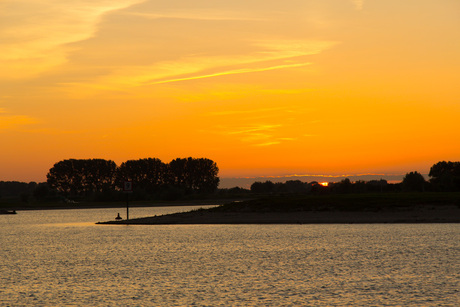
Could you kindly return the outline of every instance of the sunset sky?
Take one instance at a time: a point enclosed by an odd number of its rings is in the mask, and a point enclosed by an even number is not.
[[[167,162],[179,157],[206,157],[218,163],[221,177],[270,176],[313,174],[335,175],[372,173],[385,174],[403,174],[410,171],[428,172],[432,164],[443,160],[460,161],[460,1],[456,0],[225,0],[165,1],[137,0],[1,0],[0,5],[0,180],[43,181],[54,163],[64,159],[100,158],[113,160],[118,164],[130,159],[155,157]]]

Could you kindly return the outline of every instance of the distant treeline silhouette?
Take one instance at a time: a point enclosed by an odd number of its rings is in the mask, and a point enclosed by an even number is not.
[[[116,192],[120,192],[124,181],[131,181],[134,188],[133,197],[140,199],[161,198],[176,198],[184,194],[199,193],[213,193],[219,185],[218,168],[214,161],[204,158],[190,158],[177,158],[168,163],[163,163],[160,159],[150,158],[125,161],[119,167],[112,160],[96,159],[69,159],[58,162],[50,169],[47,175],[47,182],[50,187],[66,197],[82,197],[87,198],[92,196],[109,200]]]
[[[41,186],[45,185],[48,193],[48,184],[37,184],[36,182],[32,182],[28,183],[15,181],[0,181],[0,200],[11,199],[19,199],[23,202],[27,202],[32,198],[37,199],[41,196],[35,197],[36,191],[39,193]]]
[[[390,184],[384,179],[365,182],[366,181],[359,181],[352,183],[347,177],[339,182],[328,183],[328,185],[324,185],[315,181],[311,182],[303,182],[299,180],[289,180],[284,183],[280,182],[274,183],[272,181],[258,182],[254,182],[251,186],[251,192],[259,194],[274,194],[272,193],[281,194],[327,194],[364,193],[387,192],[397,192],[401,191],[401,184]]]
[[[422,192],[426,191],[441,192],[460,192],[460,162],[447,162],[443,161],[435,164],[431,167],[429,175],[431,177],[428,182],[419,172],[411,172],[406,174],[401,183],[392,184],[383,179],[379,180],[366,181],[357,181],[352,183],[347,177],[339,182],[331,183],[325,186],[315,181],[309,183],[298,180],[291,180],[284,183],[279,182],[275,183],[271,181],[259,182],[254,182],[251,186],[251,192],[261,194],[271,194],[275,193],[282,194],[299,194],[312,193],[323,194],[336,193],[340,194],[349,193],[397,192]]]
[[[135,200],[174,200],[199,194],[204,195],[217,193],[221,196],[230,197],[247,194],[327,194],[405,192],[460,192],[460,162],[438,162],[431,167],[428,182],[419,172],[411,172],[406,174],[401,183],[389,183],[385,180],[360,181],[352,182],[347,178],[339,182],[331,183],[326,187],[315,181],[309,183],[298,180],[293,180],[282,183],[274,183],[270,181],[260,182],[254,182],[249,190],[238,187],[227,189],[217,189],[219,184],[218,167],[214,161],[204,158],[177,158],[166,164],[156,158],[148,158],[127,161],[118,166],[113,161],[100,159],[70,159],[57,162],[50,170],[47,176],[48,180],[44,183],[5,182],[0,181],[0,200],[18,199],[23,202],[38,201],[80,200],[109,201],[124,200],[125,196],[122,192],[123,181],[128,180],[133,183],[134,191],[130,197]]]

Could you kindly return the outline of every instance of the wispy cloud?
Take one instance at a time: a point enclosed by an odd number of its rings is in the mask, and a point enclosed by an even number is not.
[[[96,91],[103,90],[111,90],[118,91],[136,87],[212,78],[224,76],[304,67],[312,64],[303,57],[319,53],[327,48],[334,46],[336,42],[281,40],[269,41],[255,41],[249,44],[252,51],[248,53],[220,55],[215,54],[206,56],[200,55],[185,55],[173,60],[161,61],[151,65],[133,66],[123,66],[114,68],[111,73],[100,77],[90,83],[67,83],[62,85],[74,91],[77,86]]]
[[[148,84],[157,84],[208,78],[236,74],[240,74],[266,71],[290,68],[303,67],[312,64],[301,59],[297,59],[290,63],[281,63],[273,66],[273,61],[283,61],[299,57],[317,54],[335,45],[337,42],[315,41],[281,40],[266,40],[264,41],[254,41],[251,45],[256,49],[252,54],[236,56],[202,57],[193,57],[168,64],[164,62],[160,70],[171,76],[189,74],[196,74],[191,76],[167,78],[167,76],[155,75],[155,66],[150,73],[152,80],[145,83]],[[220,71],[212,73],[203,73],[205,70],[216,69]],[[229,66],[247,66],[243,68],[228,69]],[[257,63],[258,67],[246,67]]]
[[[230,110],[214,112],[210,112],[204,115],[213,116],[222,116],[235,115],[250,114],[254,114],[254,113],[258,114],[266,112],[270,112],[279,111],[285,110],[285,108],[278,107],[276,108],[261,108],[245,110]]]
[[[215,21],[262,21],[268,19],[258,17],[250,16],[240,11],[235,11],[215,10],[207,9],[195,10],[181,11],[177,9],[169,12],[153,13],[127,12],[124,13],[124,15],[136,16],[151,19],[177,19],[192,20]]]
[[[272,142],[268,142],[259,144],[254,144],[254,146],[260,147],[264,147],[268,146],[277,145],[281,143],[280,141],[270,141]]]
[[[272,131],[277,128],[281,127],[283,125],[269,125],[265,124],[263,125],[259,125],[251,126],[246,128],[242,128],[242,130],[240,130],[228,132],[228,134],[232,135],[237,134],[244,134],[256,132],[265,131]]]
[[[259,147],[263,147],[275,145],[296,140],[296,138],[292,137],[282,136],[282,132],[279,130],[284,126],[280,124],[255,124],[253,125],[240,127],[238,128],[226,128],[222,129],[220,133],[229,136],[237,138],[241,141],[247,143],[251,146]]]
[[[261,54],[265,54],[270,57],[278,57],[281,53],[283,58],[287,58],[307,55],[311,55],[318,54],[338,44],[338,42],[332,41],[323,41],[301,40],[259,40],[252,43],[256,46],[260,47],[262,49],[258,52]]]
[[[208,78],[223,76],[228,75],[250,73],[268,71],[273,70],[289,68],[300,67],[310,65],[310,63],[300,63],[298,64],[292,64],[280,65],[268,67],[256,68],[251,68],[239,69],[217,72],[219,73],[207,74],[201,75],[188,77],[173,79],[158,81],[150,83],[148,84],[158,84],[175,82],[192,80]]]
[[[284,178],[299,178],[318,177],[328,179],[338,179],[352,177],[400,177],[405,174],[397,174],[375,173],[359,173],[357,174],[298,174],[276,175],[259,176],[249,177],[234,177],[237,178],[251,179],[262,178],[283,179]]]
[[[0,65],[2,69],[0,73],[0,79],[27,78],[38,74],[65,62],[70,49],[67,44],[83,40],[93,36],[97,28],[97,24],[102,16],[107,12],[127,7],[144,0],[104,0],[100,1],[82,0],[72,1],[72,5],[65,1],[57,1],[45,0],[41,1],[29,0],[18,1],[14,0],[3,0],[0,12],[0,20],[5,21],[0,28]]]
[[[272,137],[270,141],[265,142],[261,143],[257,143],[253,144],[253,146],[260,147],[264,147],[269,146],[276,145],[287,142],[295,141],[296,139],[297,138],[289,137]]]

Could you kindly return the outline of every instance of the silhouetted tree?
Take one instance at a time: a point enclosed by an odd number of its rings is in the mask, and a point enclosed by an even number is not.
[[[313,181],[308,184],[308,185],[310,192],[314,194],[329,194],[331,191],[331,187],[334,186],[330,182],[328,186],[324,186],[316,181]]]
[[[264,182],[254,182],[251,186],[251,192],[256,193],[273,193],[275,190],[275,184],[271,181],[266,181]]]
[[[218,176],[219,170],[216,163],[210,159],[202,158],[197,159],[192,159],[192,164],[190,165],[192,172],[192,185],[195,190],[204,193],[210,193],[214,192],[217,188],[219,184],[220,180]]]
[[[363,193],[367,192],[367,186],[365,181],[359,180],[353,184],[353,185],[352,189],[354,193]]]
[[[86,171],[82,173],[86,176],[85,184],[86,191],[95,192],[101,192],[107,190],[113,189],[117,172],[117,166],[115,162],[102,159],[91,159],[87,160],[84,166],[86,169]]]
[[[299,180],[287,180],[285,184],[287,192],[290,193],[302,194],[307,192],[307,183]]]
[[[353,184],[347,177],[339,182],[329,184],[329,188],[333,193],[337,193],[341,194],[348,193],[352,192]]]
[[[403,179],[402,184],[403,189],[406,191],[417,191],[421,192],[425,191],[425,187],[426,181],[423,176],[420,173],[416,172],[409,172],[411,173],[407,173]]]
[[[168,169],[167,165],[157,158],[145,158],[147,159],[131,160],[122,163],[118,169],[117,174],[117,186],[121,187],[124,180],[133,181],[133,187],[138,190],[141,189],[148,193],[153,193],[159,190],[162,186],[166,184],[168,180]]]
[[[379,180],[372,180],[367,182],[366,185],[368,191],[371,192],[381,192],[385,191],[388,185],[388,184],[387,180],[381,179]]]
[[[50,186],[58,191],[63,193],[67,196],[87,196],[93,192],[100,192],[106,189],[112,189],[116,174],[117,167],[114,161],[99,159],[69,159],[58,162],[52,167],[47,175],[47,182]]]
[[[189,193],[191,192],[208,193],[214,192],[217,188],[220,180],[218,176],[219,169],[214,161],[204,158],[178,158],[171,161],[168,165],[169,183],[182,189]]]
[[[275,193],[285,194],[288,193],[287,187],[285,183],[280,182],[276,182],[275,184],[274,182],[274,187],[273,189]]]
[[[441,191],[460,191],[460,162],[449,162],[443,161],[437,163],[432,166],[430,170],[429,175],[431,177],[430,181],[435,189]]]
[[[47,183],[41,183],[34,189],[33,194],[33,196],[35,200],[39,201],[43,201],[47,199],[50,194],[51,194],[50,189]]]
[[[236,186],[237,187],[234,187],[226,189],[219,189],[222,194],[235,195],[241,195],[250,193],[250,190]]]
[[[23,199],[26,197],[21,195],[24,195],[31,194],[37,185],[37,183],[35,182],[25,183],[26,182],[8,181],[0,181],[0,194],[2,198],[14,198],[19,199],[19,198]]]
[[[342,194],[343,193],[350,193],[352,188],[352,183],[349,178],[344,178],[339,184],[339,188]]]

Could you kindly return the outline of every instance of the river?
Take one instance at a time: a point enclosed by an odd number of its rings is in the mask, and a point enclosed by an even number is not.
[[[459,254],[460,225],[456,224],[258,225],[98,225],[94,222],[112,220],[119,212],[123,217],[123,209],[106,209],[21,211],[16,215],[0,215],[0,306],[331,306],[459,306],[460,275]],[[194,207],[130,208],[131,218],[189,210]]]

